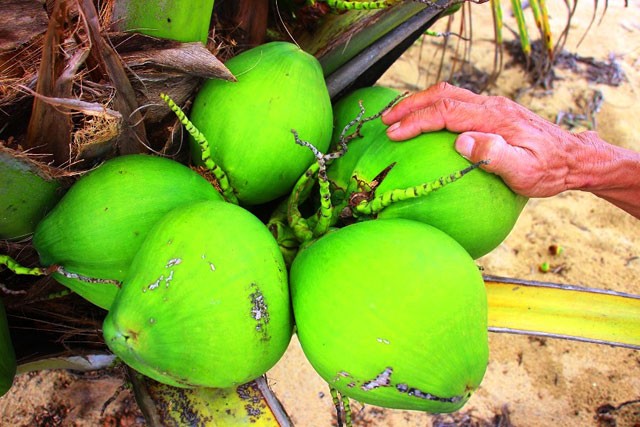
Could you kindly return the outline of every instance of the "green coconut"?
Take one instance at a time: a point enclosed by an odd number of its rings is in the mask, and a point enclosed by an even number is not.
[[[211,148],[211,157],[227,174],[240,202],[247,205],[261,204],[288,194],[299,177],[315,159],[308,148],[296,144],[291,129],[298,131],[300,139],[307,140],[323,152],[329,147],[332,130],[332,111],[330,98],[321,67],[317,59],[293,44],[285,42],[272,42],[261,45],[237,55],[224,64],[237,77],[237,82],[214,79],[206,82],[196,96],[191,112],[191,121],[207,138]],[[192,139],[192,149],[194,162],[201,162],[201,151]]]
[[[475,259],[490,252],[504,240],[515,224],[528,199],[515,193],[496,175],[477,168],[455,181],[425,196],[393,203],[377,214],[377,218],[406,218],[426,223],[438,228],[456,239]],[[385,133],[380,134],[377,142],[369,146],[359,159],[353,173],[356,178],[352,180],[348,193],[357,192],[357,180],[371,181],[383,170],[395,162],[394,166],[376,189],[376,195],[395,189],[403,189],[434,181],[470,166],[470,162],[458,154],[453,146],[457,135],[446,130],[422,134],[405,142],[395,142],[388,139]]]
[[[437,413],[460,409],[481,383],[488,361],[487,302],[483,280],[473,260],[460,245],[444,233],[426,224],[404,219],[391,219],[355,223],[325,235],[301,251],[293,262],[290,278],[293,305],[298,336],[304,353],[314,368],[330,387],[349,397],[361,402],[391,408],[420,410]]]
[[[60,183],[43,171],[40,166],[25,155],[21,155],[6,148],[0,146],[0,239],[17,239],[24,238],[33,233],[38,223],[61,197],[63,192]]]
[[[205,200],[221,201],[222,197],[208,181],[186,166],[166,158],[146,155],[130,155],[111,159],[78,180],[49,214],[40,222],[34,234],[33,243],[44,266],[60,265],[69,273],[81,275],[89,279],[123,280],[133,258],[149,229],[169,211],[184,204]],[[71,278],[55,273],[54,278],[91,302],[108,310],[119,288],[115,284],[97,283]]]
[[[14,351],[9,331],[5,309],[1,299],[0,301],[0,396],[4,395],[11,387],[16,373],[16,360]]]
[[[250,212],[236,205],[226,203],[202,202],[178,208],[166,215],[150,232],[132,263],[130,271],[104,323],[103,330],[106,343],[115,354],[134,369],[160,382],[179,387],[229,387],[247,382],[260,376],[275,364],[285,351],[292,333],[292,321],[286,269],[279,247],[264,224]]]

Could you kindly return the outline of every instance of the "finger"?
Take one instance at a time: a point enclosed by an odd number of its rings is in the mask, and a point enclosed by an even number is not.
[[[453,86],[445,82],[442,82],[432,86],[425,90],[412,95],[402,100],[382,115],[382,122],[388,125],[401,120],[406,115],[426,107],[442,99],[447,98],[463,102],[477,103],[479,104],[483,102],[485,98],[468,90]]]
[[[481,161],[488,161],[488,163],[480,166],[485,170],[500,176],[511,189],[520,194],[527,195],[531,192],[532,180],[536,181],[535,168],[531,169],[530,164],[531,157],[529,152],[521,147],[510,145],[501,135],[477,132],[467,132],[459,135],[456,140],[455,145],[456,150],[464,157],[474,163]]]
[[[387,129],[387,134],[390,139],[396,141],[405,140],[416,136],[423,132],[428,132],[446,129],[452,132],[479,131],[488,132],[495,127],[501,117],[495,112],[483,105],[458,101],[447,98],[439,100],[432,104],[407,115]]]
[[[474,163],[482,161],[487,161],[488,163],[482,166],[487,171],[496,173],[501,170],[507,152],[511,148],[505,140],[500,135],[477,132],[467,132],[459,135],[455,142],[455,150],[468,160]]]

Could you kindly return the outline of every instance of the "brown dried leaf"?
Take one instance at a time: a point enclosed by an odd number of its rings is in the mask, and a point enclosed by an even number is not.
[[[136,33],[113,33],[108,36],[122,59],[130,69],[145,68],[152,68],[158,70],[170,70],[193,76],[204,78],[217,78],[232,81],[236,80],[235,76],[225,67],[223,63],[200,42],[188,43],[182,43],[164,39],[160,39]]]
[[[71,137],[72,124],[69,116],[60,112],[50,105],[35,98],[33,105],[25,144],[27,149],[33,149],[38,152],[51,154],[55,163],[60,165],[69,161],[69,144]],[[60,47],[64,34],[64,29],[68,19],[69,6],[67,1],[61,0],[56,3],[49,22],[43,45],[42,59],[39,71],[36,92],[44,96],[62,98],[71,96],[71,83],[66,81],[58,81],[57,77],[63,67],[64,61]]]

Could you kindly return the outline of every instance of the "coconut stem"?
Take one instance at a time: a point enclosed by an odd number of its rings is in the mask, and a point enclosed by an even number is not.
[[[462,170],[458,171],[446,176],[441,177],[434,181],[402,189],[396,189],[387,191],[370,199],[358,199],[358,203],[352,206],[352,213],[353,217],[365,215],[374,215],[379,213],[391,204],[405,200],[415,198],[426,196],[458,180],[468,173],[482,165],[490,162],[486,160],[482,160],[469,166]]]
[[[41,267],[37,267],[31,268],[23,266],[16,261],[12,258],[7,255],[0,255],[0,265],[5,265],[8,269],[16,274],[22,275],[26,275],[41,276],[47,274],[46,269]]]
[[[330,388],[330,393],[336,412],[337,423],[338,427],[342,427],[344,425],[347,427],[352,427],[352,419],[350,405],[348,397],[340,394],[336,389]]]
[[[289,268],[298,251],[299,244],[300,242],[289,224],[288,215],[288,200],[283,200],[274,211],[268,221],[267,226],[277,242],[286,264]]]
[[[202,159],[205,166],[216,178],[220,187],[222,194],[227,201],[235,204],[239,204],[238,200],[231,185],[227,175],[221,167],[215,163],[211,157],[211,153],[209,144],[205,136],[197,129],[178,105],[167,95],[163,93],[159,95],[164,100],[199,146],[202,153]]]
[[[396,104],[400,100],[408,95],[409,92],[405,92],[395,97],[392,101],[391,101],[381,110],[372,116],[364,117],[365,111],[362,101],[359,101],[359,107],[360,111],[357,116],[344,127],[340,135],[338,144],[340,148],[335,153],[331,153],[332,158],[336,158],[340,157],[346,153],[349,142],[357,137],[362,137],[361,130],[365,123],[379,118],[382,114]],[[355,125],[355,129],[352,133],[348,133]]]
[[[308,196],[313,184],[313,179],[316,175],[319,167],[318,163],[313,163],[301,177],[297,181],[289,197],[287,204],[287,217],[289,225],[297,239],[301,242],[310,241],[313,237],[313,232],[308,220],[304,218],[299,208],[300,204],[304,202]]]
[[[296,130],[292,129],[295,141],[299,145],[309,148],[316,158],[316,162],[312,164],[306,172],[299,179],[290,195],[288,203],[288,215],[289,225],[300,242],[305,242],[317,237],[324,235],[337,219],[333,212],[339,212],[332,203],[331,196],[330,182],[327,176],[327,164],[343,156],[348,151],[348,143],[357,137],[362,137],[360,132],[364,123],[379,118],[383,112],[395,105],[402,98],[408,94],[404,93],[395,98],[379,112],[369,117],[364,117],[365,111],[363,104],[359,102],[359,114],[345,126],[340,135],[336,151],[324,154],[311,143],[300,138]],[[307,219],[303,218],[298,206],[306,200],[314,182],[313,178],[317,176],[318,181],[320,198],[320,207],[314,216]],[[349,133],[354,128],[353,132]]]
[[[389,0],[367,1],[359,1],[337,0],[327,0],[327,4],[333,9],[340,10],[368,10],[383,9],[388,7],[397,2],[397,0]]]
[[[316,158],[316,162],[312,167],[317,170],[317,174],[319,186],[320,202],[320,207],[317,213],[315,225],[313,226],[312,233],[315,238],[326,233],[330,227],[333,216],[333,205],[331,201],[331,195],[330,184],[327,176],[326,167],[327,161],[341,156],[344,152],[331,153],[326,155],[321,152],[314,146],[310,142],[300,139],[298,133],[292,129],[296,144],[309,148],[313,153]],[[311,180],[314,174],[310,175],[305,173],[304,178]]]

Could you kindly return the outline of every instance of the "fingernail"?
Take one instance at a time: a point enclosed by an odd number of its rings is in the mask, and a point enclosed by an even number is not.
[[[387,133],[392,133],[396,131],[399,128],[400,124],[401,123],[397,122],[388,127]]]
[[[474,138],[468,135],[462,134],[457,137],[455,144],[455,148],[458,152],[461,155],[468,160],[470,159],[475,142]]]

